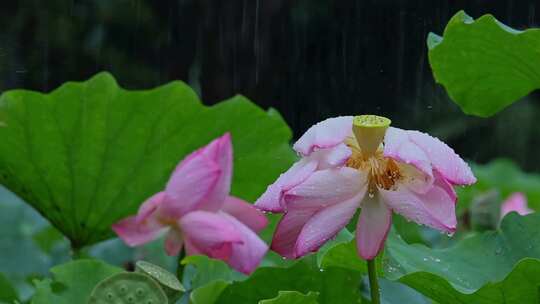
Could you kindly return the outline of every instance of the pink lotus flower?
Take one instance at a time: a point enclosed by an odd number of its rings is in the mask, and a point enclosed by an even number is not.
[[[276,180],[254,204],[262,210],[285,213],[276,229],[271,248],[286,258],[297,258],[316,250],[343,229],[355,214],[357,208],[362,208],[356,231],[358,254],[365,259],[373,259],[382,248],[391,224],[392,210],[416,222],[452,234],[456,228],[455,204],[456,196],[452,185],[469,185],[476,181],[469,167],[454,151],[441,141],[424,133],[389,127],[390,119],[369,115],[330,118],[314,125],[294,144],[294,149],[303,157]]]
[[[520,192],[514,193],[502,203],[501,208],[501,214],[500,218],[502,219],[505,215],[513,211],[514,211],[521,215],[526,215],[534,212],[532,209],[528,208],[527,200],[524,194]]]
[[[232,144],[228,133],[186,157],[175,169],[164,190],[154,195],[142,204],[137,215],[122,220],[112,226],[113,229],[124,242],[131,246],[137,246],[152,241],[166,231],[165,249],[168,255],[177,255],[184,245],[187,255],[201,254],[227,262],[230,266],[239,271],[248,274],[256,268],[269,247],[255,234],[267,225],[267,218],[250,204],[238,198],[229,195],[232,172]]]

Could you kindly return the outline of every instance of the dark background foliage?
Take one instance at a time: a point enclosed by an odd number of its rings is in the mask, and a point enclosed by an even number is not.
[[[540,117],[539,94],[533,94],[490,119],[467,117],[450,101],[442,88],[434,83],[427,59],[426,37],[429,31],[441,33],[452,15],[462,8],[475,18],[490,12],[502,22],[519,29],[537,26],[540,20],[536,12],[540,7],[537,0],[504,1],[484,0],[441,1],[371,0],[168,0],[152,1],[130,0],[47,0],[3,1],[0,5],[0,90],[20,88],[48,91],[69,80],[83,80],[102,70],[109,70],[125,88],[149,88],[176,79],[184,80],[198,91],[205,103],[211,104],[238,93],[245,95],[263,107],[273,107],[279,110],[298,136],[313,123],[327,117],[345,114],[370,113],[388,115],[398,127],[429,131],[448,141],[458,152],[475,161],[485,162],[494,157],[511,157],[528,170],[540,170],[540,128],[536,125]]]

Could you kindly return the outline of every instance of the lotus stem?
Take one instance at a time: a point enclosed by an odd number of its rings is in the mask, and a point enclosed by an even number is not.
[[[371,303],[374,304],[380,304],[380,291],[377,277],[376,264],[375,259],[370,259],[372,260],[367,260],[368,270],[369,283],[371,295]]]

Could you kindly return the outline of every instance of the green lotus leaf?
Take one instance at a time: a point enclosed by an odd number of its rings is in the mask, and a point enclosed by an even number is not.
[[[237,96],[210,107],[204,106],[193,91],[184,83],[177,81],[149,90],[141,91],[130,91],[120,88],[109,73],[101,73],[84,82],[69,82],[47,94],[24,90],[6,91],[0,98],[0,115],[5,125],[0,130],[0,182],[34,207],[71,241],[75,249],[112,237],[111,224],[135,211],[145,199],[163,188],[172,170],[184,156],[226,132],[231,132],[233,140],[235,169],[231,193],[248,200],[254,200],[295,158],[288,144],[291,137],[291,131],[276,111],[265,112],[242,96]]]
[[[540,33],[540,29],[529,29],[522,31],[515,30],[503,24],[490,15],[486,15],[474,20],[464,12],[460,10],[448,23],[442,37],[436,35],[432,33],[428,36],[429,61],[436,81],[444,86],[452,100],[458,104],[465,113],[485,117],[491,116],[536,89],[540,88]]]
[[[384,267],[383,278],[403,283],[441,304],[460,303],[490,304],[505,303],[538,303],[538,286],[540,286],[540,245],[540,235],[537,230],[540,225],[540,213],[534,213],[523,217],[516,213],[511,213],[503,219],[499,230],[480,233],[459,241],[452,247],[441,249],[432,249],[420,244],[408,244],[392,231],[387,240],[382,263]],[[346,269],[361,270],[361,263],[343,262],[355,254],[355,248],[347,244],[341,244],[329,250],[323,259],[323,264]]]

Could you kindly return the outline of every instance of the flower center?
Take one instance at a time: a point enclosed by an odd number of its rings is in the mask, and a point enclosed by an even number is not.
[[[384,157],[382,151],[380,150],[371,155],[365,155],[358,147],[352,138],[348,138],[345,143],[352,149],[352,156],[347,160],[346,166],[365,172],[367,172],[368,176],[369,193],[375,193],[377,188],[388,190],[392,189],[396,183],[402,176],[399,167],[393,159]]]
[[[352,151],[352,155],[347,161],[346,166],[368,173],[368,190],[370,195],[374,194],[378,188],[388,190],[392,189],[398,179],[402,176],[399,168],[395,161],[389,158],[384,157],[381,146],[386,130],[390,124],[390,120],[384,117],[372,115],[363,115],[354,117],[353,122],[353,131],[354,137],[347,138],[345,142]]]

